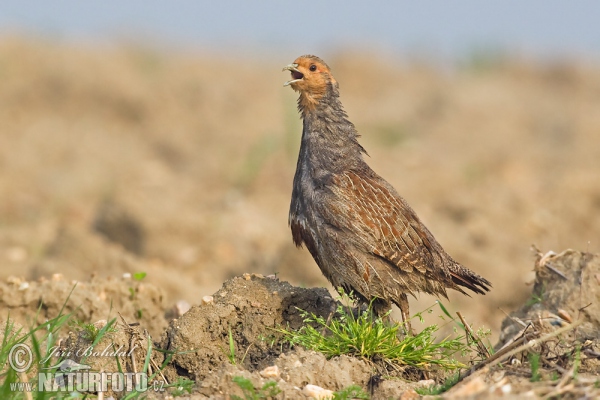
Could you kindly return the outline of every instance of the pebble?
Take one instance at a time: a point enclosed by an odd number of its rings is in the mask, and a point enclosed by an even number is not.
[[[501,393],[504,395],[510,394],[512,390],[512,388],[511,384],[506,384],[500,387],[500,389]]]
[[[245,280],[249,280],[251,279],[251,275],[249,273],[245,273],[242,275]]]
[[[435,384],[435,380],[431,379],[426,379],[428,380],[422,380],[418,381],[417,385],[420,387],[427,387],[431,386]]]
[[[19,286],[18,290],[21,291],[27,290],[29,287],[29,283],[27,282],[22,282]]]
[[[277,378],[279,375],[279,370],[278,366],[275,365],[267,367],[258,373],[264,378]]]
[[[308,384],[303,388],[303,393],[307,396],[311,397],[317,400],[332,399],[333,397],[333,391],[314,385]]]
[[[207,295],[202,297],[201,304],[206,305],[214,303],[214,299],[213,296],[209,296]]]
[[[176,315],[181,316],[187,312],[191,307],[191,305],[186,301],[184,300],[180,300],[176,302],[175,307]]]
[[[99,320],[93,323],[93,326],[98,329],[102,329],[107,324],[107,320],[103,319],[104,320]]]
[[[566,321],[570,323],[574,322],[573,321],[570,315],[566,310],[562,309],[558,309],[557,313],[559,317]]]
[[[478,376],[468,381],[458,385],[453,388],[452,391],[447,394],[447,397],[453,399],[472,397],[484,391],[488,388],[488,385],[484,382],[482,378]]]

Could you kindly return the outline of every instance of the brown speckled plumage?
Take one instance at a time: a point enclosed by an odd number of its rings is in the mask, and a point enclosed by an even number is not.
[[[289,219],[294,241],[297,246],[305,245],[326,277],[333,285],[358,294],[365,302],[374,299],[375,311],[380,314],[388,310],[393,302],[400,307],[403,319],[408,323],[408,295],[422,292],[447,297],[446,289],[450,288],[465,294],[464,287],[482,295],[489,290],[490,282],[456,262],[448,255],[406,202],[393,187],[371,169],[363,159],[364,150],[357,140],[358,135],[354,126],[348,119],[339,98],[338,85],[326,64],[316,56],[301,56],[283,70],[291,70],[292,80],[286,83],[299,93],[298,107],[303,119],[303,128],[301,146],[294,180]]]

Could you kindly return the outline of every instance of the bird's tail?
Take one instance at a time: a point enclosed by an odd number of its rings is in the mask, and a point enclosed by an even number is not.
[[[489,281],[463,266],[455,262],[449,266],[449,271],[453,282],[458,285],[469,289],[478,294],[484,294],[489,291],[492,285]],[[467,294],[459,288],[456,289],[465,294]]]

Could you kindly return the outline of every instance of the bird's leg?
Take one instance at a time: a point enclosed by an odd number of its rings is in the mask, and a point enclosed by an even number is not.
[[[372,303],[372,312],[374,315],[374,317],[380,317],[385,323],[390,321],[389,311],[391,310],[392,306],[390,302],[382,299],[376,298]]]
[[[410,319],[408,298],[406,294],[402,293],[400,297],[398,305],[400,309],[402,317],[403,322],[405,326],[406,335],[410,335],[414,336],[414,332],[412,329]]]

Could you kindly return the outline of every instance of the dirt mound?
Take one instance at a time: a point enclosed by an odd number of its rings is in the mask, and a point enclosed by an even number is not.
[[[63,314],[73,313],[73,320],[92,323],[101,320],[109,320],[117,316],[117,311],[130,321],[140,322],[152,335],[159,337],[168,324],[165,316],[166,308],[162,289],[136,280],[127,274],[122,279],[110,278],[93,278],[87,282],[67,280],[56,273],[50,280],[27,281],[16,278],[10,278],[5,282],[0,282],[0,309],[4,311],[0,318],[5,318],[9,315],[12,320],[24,326],[38,325],[49,319],[57,317],[62,309]]]
[[[246,274],[225,282],[222,288],[203,304],[192,308],[180,318],[172,321],[162,338],[160,348],[176,353],[164,375],[171,381],[182,375],[200,383],[199,392],[206,395],[218,393],[226,397],[232,394],[241,395],[241,389],[231,380],[236,376],[247,378],[259,389],[270,379],[275,379],[285,398],[302,398],[307,397],[300,390],[308,384],[316,385],[336,392],[355,384],[365,388],[376,372],[372,363],[352,357],[340,356],[329,360],[322,354],[297,348],[292,349],[281,341],[281,333],[277,331],[282,327],[297,329],[303,325],[302,310],[327,318],[332,317],[338,304],[324,288],[306,289],[292,286],[286,282],[280,282],[277,278]],[[410,384],[400,381],[392,381],[377,387],[376,394],[382,398],[419,384]],[[265,368],[277,366],[278,373],[270,374],[264,373]],[[234,351],[230,350],[230,333],[234,343]]]
[[[341,356],[328,359],[322,354],[297,347],[291,348],[282,338],[281,328],[298,329],[304,324],[303,310],[325,318],[332,318],[339,303],[323,288],[298,288],[273,276],[265,277],[259,274],[245,274],[227,281],[213,296],[205,296],[203,302],[167,324],[166,315],[173,315],[172,311],[163,305],[161,289],[129,278],[117,279],[93,279],[88,282],[68,282],[59,276],[39,282],[21,282],[15,279],[0,285],[0,303],[10,311],[11,319],[25,326],[27,316],[34,315],[38,307],[42,310],[36,324],[56,316],[64,305],[64,313],[74,313],[70,320],[79,322],[63,330],[56,355],[62,355],[69,365],[86,365],[93,371],[141,373],[149,346],[155,346],[149,365],[149,375],[160,370],[159,378],[171,384],[184,377],[196,382],[194,393],[227,398],[231,395],[244,395],[234,378],[245,378],[256,388],[262,388],[267,382],[274,381],[283,398],[309,398],[306,385],[318,385],[326,390],[339,391],[356,384],[365,390],[370,387],[373,398],[387,398],[424,383],[379,379],[374,363],[348,356]],[[98,336],[98,332],[116,315],[117,321],[109,327],[105,335]],[[119,397],[122,393],[112,391],[104,394]],[[95,329],[81,327],[91,323]],[[54,365],[61,360],[53,357]]]
[[[502,324],[500,340],[498,346],[502,346],[515,337],[529,323],[535,324],[544,331],[548,332],[582,318],[583,322],[578,328],[576,333],[581,340],[595,340],[600,339],[600,256],[572,250],[567,250],[559,254],[552,252],[543,254],[538,251],[535,266],[536,275],[531,297],[520,309],[504,320]]]
[[[336,303],[325,288],[307,289],[295,287],[274,277],[265,278],[260,275],[247,275],[236,277],[224,283],[223,287],[202,305],[193,307],[179,319],[171,321],[161,341],[161,347],[169,351],[177,352],[173,359],[173,365],[178,372],[196,380],[201,380],[227,360],[230,352],[229,334],[235,343],[235,361],[251,371],[266,367],[276,357],[281,353],[281,349],[269,343],[277,343],[276,338],[282,336],[275,330],[288,325],[294,329],[300,328],[303,319],[298,308],[327,318],[335,311]]]
[[[445,396],[452,398],[472,397],[481,398],[495,398],[503,395],[554,398],[598,398],[600,394],[598,387],[598,377],[600,373],[600,310],[598,301],[600,296],[600,256],[584,252],[568,250],[558,254],[551,251],[544,254],[538,251],[534,267],[536,275],[531,297],[518,311],[512,313],[503,321],[500,340],[496,347],[496,353],[480,365],[473,368],[479,370],[451,389]]]

